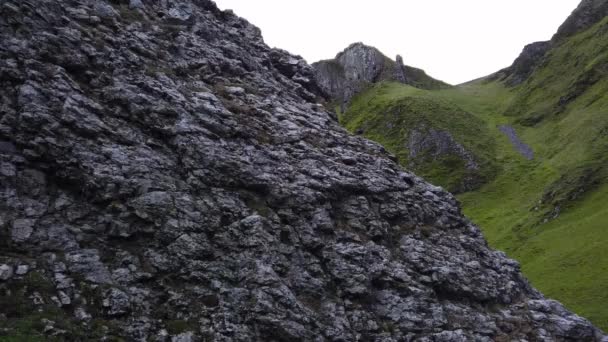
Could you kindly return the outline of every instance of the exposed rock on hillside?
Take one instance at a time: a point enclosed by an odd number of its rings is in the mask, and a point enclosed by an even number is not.
[[[427,75],[424,71],[404,65],[402,57],[398,55],[395,62],[383,55],[378,49],[359,43],[354,43],[337,55],[335,59],[322,61],[313,64],[317,81],[324,92],[332,99],[344,107],[349,103],[353,96],[363,90],[371,84],[383,81],[395,81],[426,89],[434,89],[447,86],[447,84],[436,80]]]
[[[31,341],[37,333],[63,340],[109,340],[113,337],[139,341],[388,341],[601,340],[601,333],[589,323],[533,290],[522,276],[517,263],[488,248],[478,229],[463,217],[453,196],[400,169],[377,144],[349,136],[317,101],[312,68],[297,57],[266,47],[258,29],[230,12],[220,12],[211,1],[4,0],[0,6],[0,337]]]
[[[351,103],[347,111],[341,113],[340,121],[349,131],[379,142],[398,158],[399,163],[414,172],[454,193],[460,193],[475,190],[492,178],[497,170],[494,158],[495,143],[489,134],[486,124],[478,118],[448,101],[424,95],[424,91],[392,82],[385,82],[373,86],[359,94]]]
[[[552,39],[554,41],[559,41],[590,28],[592,26],[608,16],[608,1],[604,0],[583,0],[568,18],[560,27]]]
[[[489,77],[493,79],[505,80],[507,85],[512,86],[516,86],[524,82],[542,62],[544,57],[551,48],[565,39],[578,33],[588,29],[608,16],[608,1],[604,0],[583,0],[567,19],[560,27],[557,32],[550,41],[537,42],[527,45],[519,56],[511,66],[500,71]]]
[[[548,41],[536,42],[525,46],[522,52],[509,68],[503,69],[491,78],[497,78],[503,80],[510,86],[515,86],[524,82],[542,62],[543,58],[552,45],[552,42]]]
[[[534,152],[532,148],[521,140],[517,134],[516,130],[512,126],[508,125],[501,125],[497,128],[508,137],[516,151],[525,158],[529,160],[534,160]]]
[[[416,168],[416,162],[425,162],[441,160],[447,158],[457,158],[462,161],[463,166],[466,171],[464,178],[456,189],[460,192],[468,191],[477,187],[481,181],[477,174],[480,168],[472,153],[469,151],[455,139],[449,131],[443,130],[428,129],[425,127],[420,127],[410,131],[407,147],[412,167]]]

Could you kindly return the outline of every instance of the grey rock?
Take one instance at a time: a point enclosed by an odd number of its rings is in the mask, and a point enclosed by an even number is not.
[[[165,329],[161,329],[156,335],[154,338],[154,340],[160,342],[164,342],[169,341],[169,338],[170,336],[167,330]]]
[[[0,174],[6,177],[12,177],[16,175],[16,169],[14,164],[5,162],[1,162],[3,163],[0,163]]]
[[[117,269],[112,272],[112,277],[115,282],[123,284],[127,284],[135,280],[135,275],[127,268],[119,268],[121,269]]]
[[[89,281],[93,282],[93,283],[108,284],[112,282],[110,273],[105,265],[101,261],[97,250],[90,249],[88,250],[81,250],[70,253],[66,255],[66,259],[68,262],[70,271],[82,274]]]
[[[393,79],[401,83],[403,83],[407,84],[408,81],[406,67],[404,64],[402,55],[397,55],[396,57],[393,74]]]
[[[8,141],[0,141],[0,151],[3,153],[12,153],[10,154],[17,152],[17,148],[16,147],[12,142]]]
[[[91,317],[93,316],[88,313],[87,313],[85,309],[81,307],[79,307],[74,310],[74,312],[75,318],[80,321],[88,321],[93,318]]]
[[[44,332],[48,332],[47,333],[52,331],[56,328],[54,327],[56,323],[57,322],[44,318],[42,320],[41,318],[41,323],[45,325]]]
[[[463,161],[464,167],[465,175],[456,187],[450,190],[456,192],[466,192],[478,187],[485,181],[479,175],[480,167],[476,157],[453,137],[449,131],[430,128],[422,126],[412,129],[409,133],[407,148],[409,153],[408,166],[415,169],[420,164],[436,161],[442,158],[455,157]]]
[[[265,45],[259,29],[230,12],[222,12],[210,1],[148,1],[136,12],[122,7],[112,15],[110,2],[37,0],[35,12],[24,1],[4,0],[13,9],[0,11],[0,96],[2,103],[0,140],[15,148],[0,148],[0,162],[11,164],[14,171],[1,173],[0,211],[5,235],[17,240],[0,248],[2,263],[18,265],[34,256],[41,285],[25,299],[42,303],[54,297],[59,309],[37,304],[28,314],[63,312],[62,317],[92,336],[93,324],[81,324],[91,319],[113,322],[97,332],[131,341],[168,340],[169,336],[158,332],[174,323],[185,325],[184,334],[173,338],[220,341],[332,341],[371,340],[384,341],[460,339],[473,340],[601,340],[603,334],[587,321],[546,300],[522,276],[517,263],[490,249],[477,227],[463,217],[454,196],[401,169],[379,145],[348,134],[319,102],[324,95],[311,67],[302,58]],[[22,276],[8,279],[10,287],[30,290]],[[392,64],[385,71],[392,75],[397,71]],[[47,339],[60,330],[53,326]],[[64,332],[64,340],[77,338]],[[8,324],[18,323],[7,315]],[[406,79],[413,73],[405,68]]]
[[[24,242],[28,240],[31,236],[34,230],[34,226],[37,220],[34,219],[18,219],[13,222],[11,229],[11,234],[12,240],[18,243]]]
[[[61,290],[67,290],[72,288],[73,286],[73,279],[68,276],[63,272],[59,271],[54,274],[54,281],[56,289]]]
[[[468,341],[468,339],[463,330],[457,330],[455,331],[445,331],[433,335],[431,340],[433,341],[442,342],[464,342]]]
[[[193,332],[184,332],[186,333],[182,333],[176,336],[171,338],[171,342],[193,342],[195,341]]]
[[[19,265],[16,270],[15,273],[18,275],[22,276],[27,274],[29,270],[30,267],[27,265]]]
[[[428,154],[433,158],[438,158],[443,156],[452,155],[458,156],[464,160],[466,164],[466,169],[471,170],[478,170],[479,166],[470,152],[465,149],[462,145],[455,140],[449,132],[430,129],[421,128],[410,131],[410,134],[407,148],[408,148],[410,158],[414,159],[424,154]]]
[[[1,265],[0,266],[0,280],[2,281],[6,281],[10,279],[13,275],[13,271],[14,271],[12,266],[5,264]]]
[[[130,311],[130,300],[128,295],[124,292],[116,288],[111,288],[105,292],[103,301],[102,305],[106,310],[107,315],[112,316],[118,316],[126,314]]]
[[[449,86],[428,76],[423,70],[403,65],[403,58],[398,55],[396,61],[392,61],[377,49],[360,43],[354,43],[338,54],[334,59],[321,61],[314,63],[315,77],[321,89],[328,97],[342,105],[344,110],[354,95],[360,92],[372,84],[383,81],[394,81],[423,88],[435,89]]]
[[[65,292],[61,291],[59,291],[58,296],[61,306],[66,306],[71,304],[72,302],[71,298]]]
[[[31,299],[33,304],[37,306],[44,305],[45,303],[45,301],[43,297],[38,292],[34,292],[31,296],[30,299]]]
[[[97,16],[101,18],[113,18],[117,16],[118,15],[115,9],[109,4],[105,1],[103,0],[101,1],[96,1],[94,6],[93,7],[93,13]]]
[[[578,6],[567,19],[559,28],[557,32],[552,39],[552,41],[560,41],[577,33],[584,31],[608,16],[608,3],[603,0],[582,0]]]
[[[129,8],[132,9],[143,9],[145,6],[142,1],[143,0],[129,0]]]
[[[228,94],[239,95],[243,95],[245,94],[245,90],[243,88],[239,87],[226,87],[226,92],[230,93]]]
[[[534,152],[532,148],[521,140],[517,134],[517,133],[513,127],[508,125],[499,125],[499,130],[507,136],[515,149],[519,153],[525,158],[529,160],[534,160]]]
[[[521,53],[509,68],[503,69],[491,78],[499,78],[504,81],[510,86],[515,86],[524,82],[534,71],[542,62],[544,57],[551,48],[553,44],[549,41],[545,41],[541,42],[537,42],[526,45]]]
[[[193,14],[193,10],[191,6],[189,4],[185,3],[176,3],[169,11],[168,13],[170,17],[178,20],[185,21],[186,21],[191,18]]]

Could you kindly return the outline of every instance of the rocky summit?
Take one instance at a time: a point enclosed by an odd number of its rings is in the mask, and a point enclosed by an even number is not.
[[[462,216],[454,196],[399,168],[380,145],[349,135],[320,103],[323,92],[314,80],[314,70],[301,58],[265,45],[258,28],[228,11],[222,13],[212,1],[130,0],[3,0],[0,11],[0,341],[430,341],[602,341],[602,332],[531,287],[521,274],[517,263],[488,247],[478,228]]]
[[[344,111],[354,96],[372,84],[384,81],[392,81],[427,89],[439,89],[448,85],[427,75],[423,70],[404,65],[403,59],[399,54],[394,61],[388,58],[377,49],[359,42],[352,44],[334,58],[313,63],[315,78],[324,94]]]

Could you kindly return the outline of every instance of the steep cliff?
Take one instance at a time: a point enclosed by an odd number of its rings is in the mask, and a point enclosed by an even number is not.
[[[488,248],[478,228],[463,217],[453,196],[399,168],[379,145],[347,134],[317,101],[319,94],[311,68],[300,58],[265,45],[258,29],[230,12],[220,12],[211,1],[4,0],[0,6],[0,338],[21,341],[137,340],[142,341],[386,341],[601,340],[603,334],[589,323],[533,289],[522,276],[517,263]]]
[[[449,85],[428,76],[424,71],[403,64],[403,58],[398,55],[394,61],[382,54],[378,49],[359,43],[353,43],[333,59],[313,63],[316,79],[322,90],[337,104],[344,110],[355,95],[375,83],[379,83],[383,81],[393,81],[425,89],[438,89]]]

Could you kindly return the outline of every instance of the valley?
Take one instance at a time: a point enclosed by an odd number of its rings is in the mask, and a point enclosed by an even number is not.
[[[491,246],[504,251],[521,263],[524,274],[544,293],[561,301],[574,311],[588,318],[604,329],[608,329],[608,253],[605,247],[608,237],[608,184],[607,180],[608,132],[608,17],[588,28],[564,38],[556,40],[526,78],[519,83],[512,81],[518,64],[482,79],[449,88],[429,90],[395,82],[381,82],[373,84],[355,97],[345,111],[340,112],[341,123],[352,132],[379,142],[404,165],[432,182],[456,193],[466,215],[481,227]],[[412,145],[413,137],[420,126],[432,140],[433,131],[443,131],[454,137],[450,149],[437,139],[431,144]],[[477,168],[467,168],[467,156],[472,158]],[[455,146],[467,152],[462,154]]]

